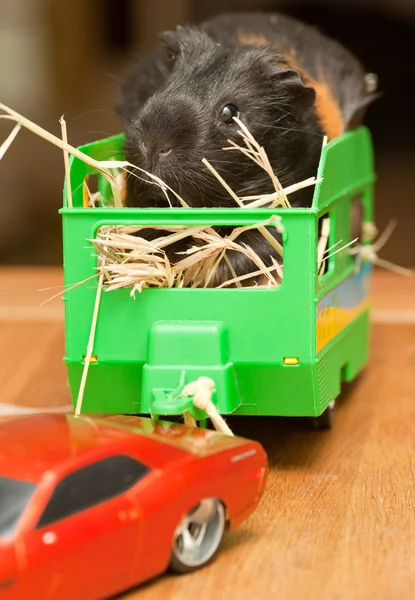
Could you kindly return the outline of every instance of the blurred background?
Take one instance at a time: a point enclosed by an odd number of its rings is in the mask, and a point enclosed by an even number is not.
[[[119,132],[122,128],[112,111],[115,89],[126,67],[136,55],[145,52],[156,42],[158,32],[184,22],[196,22],[224,11],[257,10],[285,12],[320,27],[322,31],[343,43],[359,57],[368,71],[377,73],[382,96],[370,109],[367,120],[374,137],[378,177],[377,189],[376,222],[381,230],[393,216],[398,219],[397,229],[380,255],[404,266],[415,266],[415,140],[413,86],[415,75],[415,0],[345,0],[339,1],[275,0],[167,0],[75,0],[66,3],[55,0],[0,0],[0,100],[55,134],[60,135],[59,117],[65,113],[70,143],[77,145]],[[62,260],[61,247],[61,222],[57,211],[60,207],[64,172],[62,155],[59,150],[23,130],[0,164],[0,264],[60,264]],[[11,129],[10,123],[0,122],[0,144]]]

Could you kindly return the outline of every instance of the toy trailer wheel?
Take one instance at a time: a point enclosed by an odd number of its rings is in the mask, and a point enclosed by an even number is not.
[[[328,430],[333,426],[335,402],[331,402],[323,413],[317,417],[312,418],[314,428],[320,430]]]
[[[208,498],[203,500],[183,518],[176,530],[174,535],[172,555],[169,568],[173,571],[180,573],[189,573],[206,565],[215,555],[221,543],[226,525],[225,509],[221,501],[215,498]]]

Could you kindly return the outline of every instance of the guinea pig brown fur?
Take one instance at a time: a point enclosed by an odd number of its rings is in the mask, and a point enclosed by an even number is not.
[[[125,154],[130,162],[158,176],[186,200],[190,207],[235,207],[235,201],[200,162],[206,157],[239,196],[270,193],[274,190],[268,175],[240,152],[226,153],[223,149],[229,139],[239,142],[238,127],[233,118],[238,115],[265,150],[272,166],[284,187],[316,175],[324,135],[331,139],[360,124],[372,95],[366,85],[365,71],[356,58],[338,43],[324,36],[317,30],[285,16],[274,14],[231,14],[217,17],[197,27],[183,27],[161,34],[161,44],[130,70],[119,91],[116,110],[126,125]],[[127,206],[166,207],[170,204],[161,189],[132,174],[127,179]],[[255,232],[247,232],[241,240],[250,245],[269,267],[274,252],[263,237]],[[237,275],[257,270],[241,253],[231,252],[229,258]],[[289,196],[293,206],[311,206],[313,188],[307,188]],[[225,262],[212,285],[231,275]],[[179,204],[172,194],[168,199],[173,207]]]

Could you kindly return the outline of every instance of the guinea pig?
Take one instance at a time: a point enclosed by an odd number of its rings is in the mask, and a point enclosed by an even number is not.
[[[131,69],[120,88],[116,108],[126,127],[125,154],[130,162],[158,176],[180,195],[190,207],[236,207],[235,202],[225,189],[208,171],[201,162],[206,157],[238,196],[272,193],[273,189],[269,176],[242,153],[223,151],[228,139],[241,143],[234,117],[238,116],[264,148],[276,174],[284,187],[316,175],[324,135],[330,140],[362,122],[366,106],[372,98],[365,71],[356,58],[338,43],[322,35],[318,30],[281,14],[249,14],[221,15],[198,26],[186,26],[162,33],[159,46]],[[131,174],[127,180],[127,206],[156,207],[179,206],[174,194],[167,197],[158,186],[143,180],[141,174]],[[239,240],[250,245],[268,267],[272,257],[278,258],[267,241],[256,231],[246,232]],[[256,270],[249,259],[236,252],[229,252],[229,259],[237,275]],[[311,206],[313,191],[311,186],[289,196],[292,206]],[[212,286],[230,275],[229,267],[223,263]]]

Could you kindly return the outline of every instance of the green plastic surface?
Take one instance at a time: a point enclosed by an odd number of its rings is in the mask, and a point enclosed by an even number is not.
[[[116,209],[111,206],[111,191],[102,176],[97,176],[105,205],[95,208],[83,208],[83,181],[93,170],[75,157],[70,164],[74,208],[68,208],[65,189],[63,210],[64,277],[66,286],[91,278],[96,272],[97,260],[89,240],[102,225],[247,225],[262,221],[274,214],[281,216],[284,229],[284,280],[277,289],[146,289],[132,297],[126,288],[102,293],[93,353],[97,360],[90,365],[81,411],[90,413],[171,414],[193,409],[191,402],[180,397],[180,387],[202,375],[213,378],[216,388],[213,399],[221,414],[309,416],[319,415],[339,393],[341,381],[353,379],[368,360],[370,265],[364,264],[357,272],[355,260],[346,250],[330,258],[328,272],[319,278],[317,271],[318,220],[328,212],[331,220],[329,247],[339,242],[339,247],[350,241],[350,205],[353,197],[362,196],[366,221],[371,221],[374,178],[371,138],[367,128],[360,128],[329,143],[323,150],[318,176],[324,180],[316,186],[312,208],[287,209]],[[65,292],[66,359],[72,399],[76,401],[84,363],[96,293],[96,279]],[[81,147],[82,151],[97,159],[123,158],[123,136],[119,135]],[[298,364],[284,364],[284,358],[297,358]],[[201,411],[192,410],[198,420],[205,416]]]

